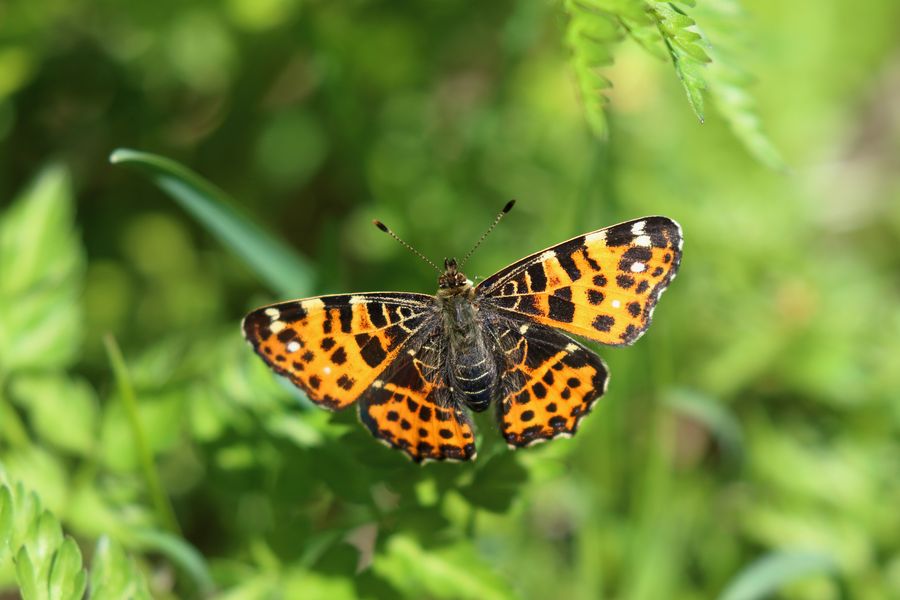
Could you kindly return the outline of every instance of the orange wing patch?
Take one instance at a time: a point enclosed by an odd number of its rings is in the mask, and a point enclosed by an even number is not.
[[[325,296],[277,304],[255,310],[243,320],[243,333],[255,350],[277,373],[285,376],[306,392],[310,399],[320,405],[333,410],[345,408],[359,397],[398,355],[404,345],[417,330],[433,322],[433,298],[418,294],[380,293],[370,294]]]
[[[525,326],[519,330],[508,329],[499,336],[510,367],[503,376],[504,394],[498,405],[498,418],[502,435],[511,447],[521,447],[562,436],[570,436],[575,433],[581,419],[589,413],[594,403],[605,392],[609,374],[604,363],[597,355],[563,335],[540,326]]]
[[[488,298],[503,312],[508,311],[519,317],[588,338],[609,345],[629,345],[638,339],[648,327],[657,301],[675,275],[681,260],[682,235],[679,225],[666,217],[647,217],[606,228],[573,239],[523,259],[482,282],[478,288],[479,293]]]
[[[360,418],[375,436],[391,446],[403,450],[416,462],[431,460],[470,460],[476,457],[473,428],[467,415],[462,408],[452,401],[450,390],[446,387],[439,366],[441,339],[436,336],[414,350],[415,343],[410,344],[410,350],[404,352],[381,378],[376,381],[360,400],[359,407]]]

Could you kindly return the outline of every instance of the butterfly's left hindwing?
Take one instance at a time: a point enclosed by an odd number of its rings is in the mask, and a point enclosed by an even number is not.
[[[681,258],[682,235],[679,225],[666,217],[646,217],[616,225],[577,237],[522,259],[481,282],[475,291],[485,303],[512,318],[523,319],[558,329],[609,345],[629,345],[638,339],[648,327],[657,301],[677,272]]]
[[[362,421],[376,437],[393,447],[403,450],[416,462],[431,460],[469,460],[474,458],[476,453],[473,428],[464,407],[454,402],[446,382],[445,357],[446,353],[442,331],[437,328],[412,339],[396,359],[359,400],[359,413]]]
[[[276,304],[255,310],[244,318],[243,333],[260,357],[276,372],[287,377],[305,392],[313,402],[333,410],[342,409],[355,401],[396,358],[407,341],[420,330],[435,326],[434,299],[429,296],[407,293],[377,293],[369,294],[325,296]]]

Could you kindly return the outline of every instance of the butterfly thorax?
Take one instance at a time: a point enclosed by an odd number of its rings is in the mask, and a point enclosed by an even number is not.
[[[496,367],[483,333],[484,329],[479,324],[473,284],[459,271],[455,260],[449,258],[445,263],[445,272],[440,276],[437,297],[440,308],[444,333],[449,343],[448,382],[456,398],[460,398],[472,410],[480,412],[487,408],[492,398],[497,377]]]

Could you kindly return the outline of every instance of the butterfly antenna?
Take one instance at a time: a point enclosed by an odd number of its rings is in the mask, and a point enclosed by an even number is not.
[[[439,273],[444,272],[440,269],[431,261],[420,252],[402,239],[379,220],[373,220],[373,224],[379,229],[389,235],[411,252],[427,263]]]
[[[469,252],[464,257],[460,263],[459,267],[462,268],[467,261],[484,240],[493,230],[501,220],[513,207],[515,203],[515,200],[510,200],[504,207],[487,230],[478,240]]]

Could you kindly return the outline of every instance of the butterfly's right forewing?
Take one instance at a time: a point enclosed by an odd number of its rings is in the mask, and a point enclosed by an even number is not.
[[[655,216],[629,221],[577,237],[520,260],[483,281],[476,290],[483,301],[509,317],[541,324],[610,345],[629,345],[638,339],[648,328],[657,301],[677,272],[681,258],[682,235],[679,224],[665,217]]]

